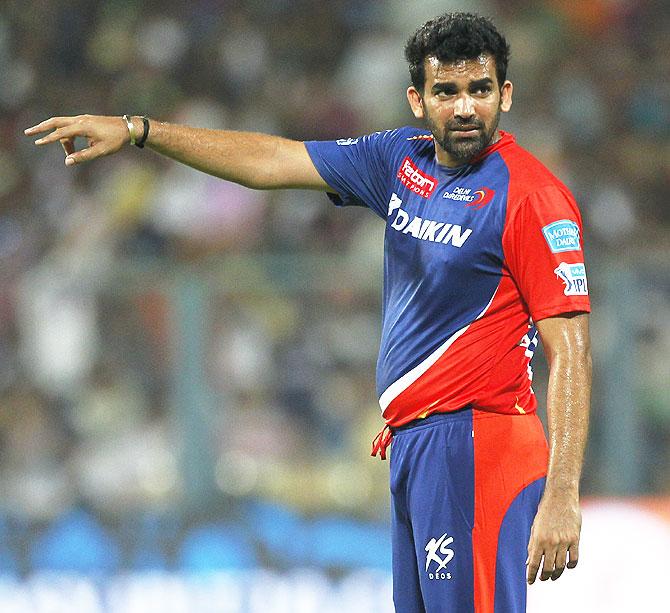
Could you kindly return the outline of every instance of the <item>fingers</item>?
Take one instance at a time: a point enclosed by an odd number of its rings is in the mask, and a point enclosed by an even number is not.
[[[26,135],[37,135],[44,132],[49,133],[35,140],[35,145],[45,145],[56,142],[60,142],[66,154],[65,165],[70,166],[111,154],[119,150],[125,143],[129,142],[129,132],[125,122],[119,117],[110,117],[86,115],[71,117],[54,117],[25,130]],[[88,142],[88,146],[79,151],[75,151],[75,137],[82,137]]]
[[[535,581],[541,565],[542,569],[540,575],[540,580],[545,581],[553,577],[554,573],[557,572],[557,555],[555,551],[549,551],[544,553],[537,551],[529,556],[527,576],[527,582],[532,585]],[[563,572],[564,564],[563,565],[556,578]]]
[[[528,567],[527,574],[527,580],[529,584],[533,584],[535,582],[542,558],[542,552],[535,546],[529,544],[529,554],[527,563]],[[531,544],[532,542],[532,536],[531,538]]]
[[[566,567],[571,569],[576,567],[578,560],[578,543],[574,543],[569,548],[564,545],[554,546],[549,546],[544,549],[534,545],[529,545],[529,549],[527,577],[528,584],[534,584],[541,566],[540,580],[545,581],[549,579],[553,581],[557,580],[563,573]]]
[[[547,581],[552,575],[554,571],[556,556],[556,552],[554,551],[544,553],[544,562],[542,566],[542,571],[540,577],[540,581]]]
[[[570,546],[568,550],[569,554],[569,560],[566,566],[571,569],[576,567],[578,563],[579,555],[579,541]]]
[[[35,141],[35,144],[40,145],[48,144],[56,141],[60,142],[67,157],[65,162],[68,166],[76,163],[76,160],[68,161],[68,158],[75,153],[74,137],[77,136],[79,132],[74,124],[80,118],[76,117],[53,117],[34,126],[28,128],[23,131],[27,135],[35,135],[46,131],[53,130],[50,134]]]
[[[64,139],[72,139],[77,136],[85,136],[86,132],[83,126],[79,124],[69,124],[55,129],[55,130],[46,136],[40,138],[35,141],[35,145],[44,145],[63,140]]]
[[[34,135],[51,130],[68,125],[77,120],[77,117],[53,117],[51,118],[24,130],[24,133],[29,136]]]
[[[581,515],[576,501],[567,505],[555,500],[545,504],[544,498],[541,503],[531,529],[530,539],[528,543],[527,580],[529,584],[534,584],[541,566],[540,580],[545,582],[549,579],[556,580],[561,576],[566,568],[575,568],[578,558],[578,548],[581,525]]]
[[[554,564],[554,568],[549,578],[553,581],[557,580],[563,573],[565,569],[567,556],[567,547],[560,547],[557,552]]]

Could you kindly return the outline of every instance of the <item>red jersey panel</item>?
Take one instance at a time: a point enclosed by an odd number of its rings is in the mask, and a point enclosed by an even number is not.
[[[411,128],[402,128],[354,139],[305,143],[318,172],[337,193],[335,203],[368,206],[386,222],[382,340],[377,368],[377,389],[384,418],[389,426],[399,426],[432,413],[454,411],[470,405],[475,409],[500,413],[525,413],[534,411],[537,405],[531,386],[530,361],[538,341],[533,321],[563,313],[590,311],[582,242],[582,220],[573,197],[565,186],[506,132],[472,163],[454,169],[437,164],[431,134]]]

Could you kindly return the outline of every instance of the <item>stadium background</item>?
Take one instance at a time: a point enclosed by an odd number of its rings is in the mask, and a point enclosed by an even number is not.
[[[265,131],[299,139],[351,136],[410,122],[403,93],[408,80],[401,50],[408,34],[424,20],[447,9],[475,10],[494,17],[513,45],[514,110],[501,124],[550,166],[575,192],[584,214],[592,297],[595,376],[592,428],[583,485],[586,502],[581,569],[530,589],[530,611],[657,611],[668,593],[662,567],[670,544],[670,281],[668,270],[670,210],[670,9],[664,0],[417,1],[177,0],[4,0],[0,7],[0,604],[2,612],[203,611],[390,611],[387,464],[369,458],[369,443],[381,424],[372,383],[379,332],[382,226],[364,210],[334,210],[321,194],[305,192],[256,193],[182,168],[147,151],[132,150],[74,171],[64,168],[61,148],[37,149],[21,130],[53,114],[139,114],[201,126]],[[541,357],[536,359],[536,393],[544,395],[546,373]]]

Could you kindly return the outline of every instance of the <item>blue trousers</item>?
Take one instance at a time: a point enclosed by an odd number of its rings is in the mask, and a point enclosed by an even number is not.
[[[453,413],[438,413],[395,430],[391,450],[391,483],[393,550],[393,596],[396,613],[521,613],[526,611],[526,558],[530,530],[543,490],[548,458],[548,448],[542,425],[535,414],[502,415],[467,408]]]

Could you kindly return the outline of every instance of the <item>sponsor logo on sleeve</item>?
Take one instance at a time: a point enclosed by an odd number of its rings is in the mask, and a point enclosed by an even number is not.
[[[565,219],[553,222],[541,228],[546,241],[553,253],[558,253],[570,251],[577,251],[581,249],[580,244],[580,235],[579,226],[573,221]]]
[[[448,190],[443,194],[442,198],[464,203],[469,207],[480,209],[490,203],[495,195],[495,191],[487,187],[482,187],[476,190],[469,188],[460,187],[456,186]]]
[[[571,264],[562,262],[554,271],[558,278],[564,282],[564,295],[569,296],[588,295],[588,286],[584,263],[579,263]]]
[[[359,142],[359,138],[347,138],[345,139],[340,139],[336,140],[336,144],[340,146],[348,146],[357,144]]]
[[[401,183],[413,192],[424,198],[429,198],[432,194],[436,187],[438,182],[436,178],[429,175],[420,170],[412,161],[408,156],[403,160],[396,177],[400,179]]]

